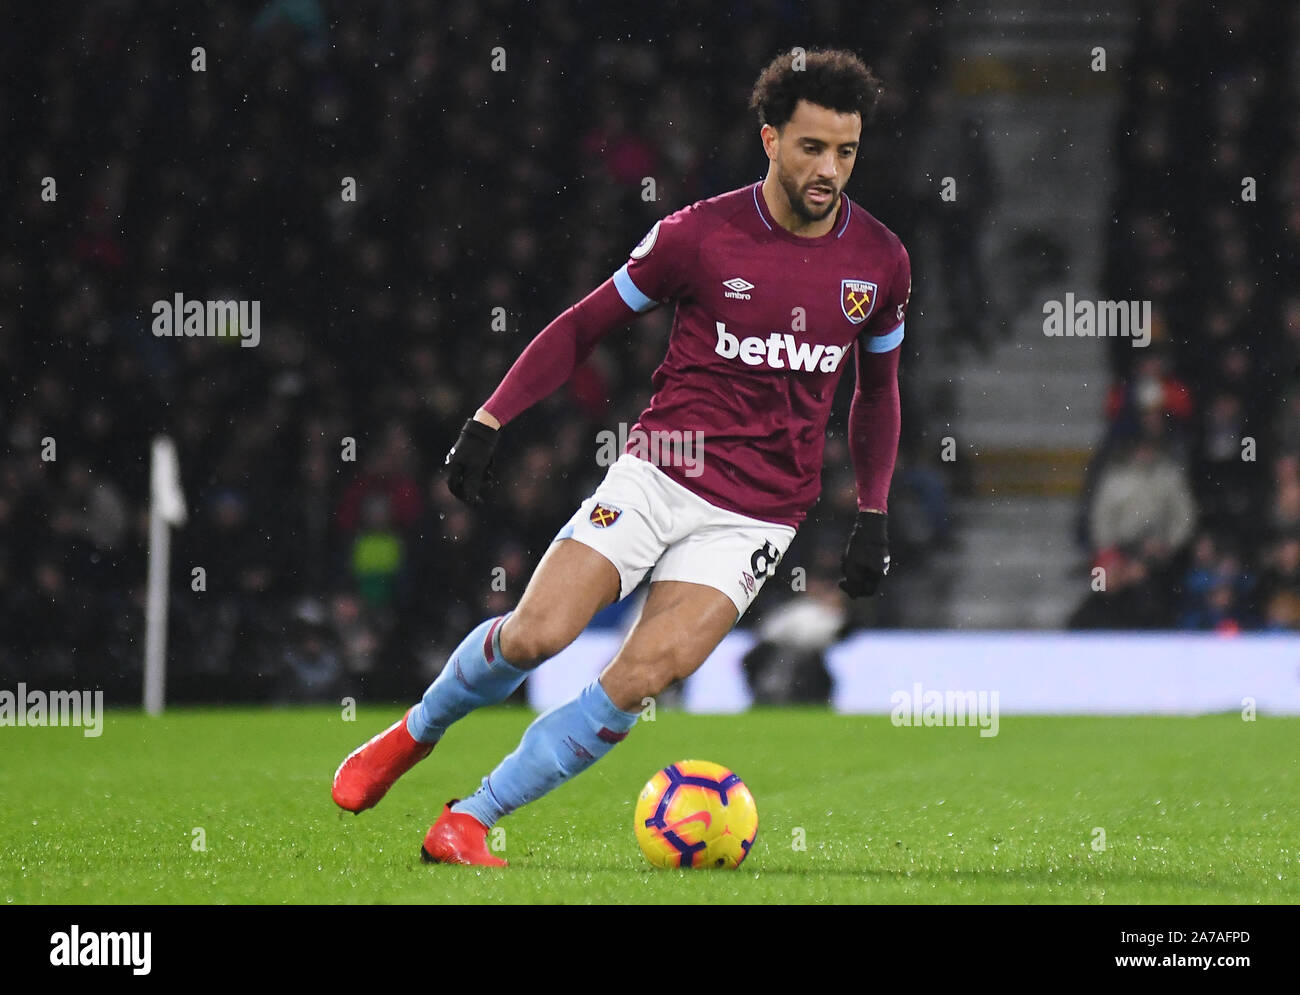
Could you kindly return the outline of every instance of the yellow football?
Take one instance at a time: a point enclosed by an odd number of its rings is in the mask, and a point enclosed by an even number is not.
[[[640,793],[635,810],[634,827],[636,838],[644,855],[652,865],[662,868],[737,868],[751,851],[757,834],[758,818],[754,798],[740,777],[724,766],[706,761],[686,760],[668,766],[654,775]]]

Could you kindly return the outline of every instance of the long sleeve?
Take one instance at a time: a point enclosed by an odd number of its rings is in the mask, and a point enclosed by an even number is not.
[[[848,420],[848,442],[858,488],[858,506],[860,510],[873,509],[887,512],[887,501],[896,460],[901,428],[901,408],[897,376],[901,348],[897,347],[883,353],[867,351],[860,339],[856,349],[856,385]]]
[[[525,410],[548,396],[565,383],[603,337],[632,320],[638,314],[625,303],[611,277],[581,301],[564,311],[542,330],[525,349],[483,407],[504,426]]]
[[[885,511],[897,455],[901,429],[901,407],[898,384],[898,371],[905,326],[905,315],[911,292],[910,258],[902,244],[898,241],[895,270],[888,291],[855,345],[856,385],[848,420],[848,444],[857,482],[859,509]]]

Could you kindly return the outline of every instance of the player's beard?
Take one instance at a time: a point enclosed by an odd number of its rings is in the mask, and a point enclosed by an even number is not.
[[[794,181],[778,170],[778,180],[795,215],[805,222],[811,223],[823,220],[837,207],[839,199],[837,190],[832,186],[831,190],[832,194],[826,206],[817,212],[804,200],[804,193],[813,186],[822,184],[810,183],[801,190]]]

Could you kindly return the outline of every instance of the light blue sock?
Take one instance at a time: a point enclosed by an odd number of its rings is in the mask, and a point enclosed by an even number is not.
[[[502,761],[472,797],[453,805],[453,811],[466,812],[489,828],[501,817],[538,798],[589,767],[626,736],[638,719],[638,713],[623,712],[615,706],[597,680],[582,691],[578,697],[541,715],[529,726],[516,750]]]
[[[507,614],[483,622],[468,635],[452,654],[441,672],[426,691],[421,701],[409,712],[406,729],[418,742],[436,743],[452,723],[479,707],[505,700],[522,682],[529,672],[512,667],[500,653],[500,632]]]

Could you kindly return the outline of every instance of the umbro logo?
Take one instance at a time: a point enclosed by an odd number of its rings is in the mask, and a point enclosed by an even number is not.
[[[737,277],[723,282],[723,286],[729,289],[724,293],[724,297],[735,299],[743,299],[748,300],[751,296],[747,291],[754,289],[754,285],[742,278]]]

